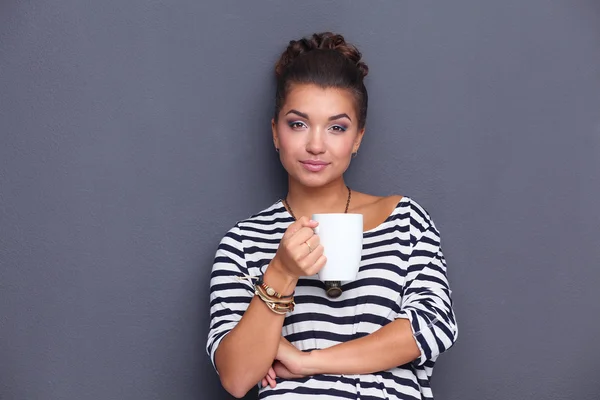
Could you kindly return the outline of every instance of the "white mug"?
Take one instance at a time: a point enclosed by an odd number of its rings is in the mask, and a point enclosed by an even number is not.
[[[363,214],[339,213],[327,213],[325,214],[313,214],[311,218],[320,224],[314,229],[315,233],[320,237],[320,242],[324,249],[324,254],[327,259],[326,265],[321,270],[318,274],[320,280],[325,281],[355,281],[360,265],[362,253],[363,229]]]

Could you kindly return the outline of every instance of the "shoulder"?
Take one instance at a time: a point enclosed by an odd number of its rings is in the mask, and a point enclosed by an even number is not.
[[[224,255],[231,257],[235,256],[237,262],[241,265],[245,259],[246,247],[253,246],[259,241],[264,240],[268,240],[279,231],[278,224],[285,223],[280,221],[290,220],[284,215],[285,209],[279,200],[270,206],[247,218],[236,222],[222,237],[217,248],[217,256]]]
[[[411,219],[411,225],[416,226],[419,230],[423,232],[427,230],[432,226],[434,226],[433,221],[430,214],[425,207],[418,202],[412,198],[409,198],[407,202],[410,211]]]
[[[225,235],[226,237],[232,235],[236,237],[241,241],[249,235],[254,237],[253,232],[264,230],[267,230],[277,224],[289,224],[291,218],[287,212],[280,199],[271,205],[244,219],[237,221],[233,227],[232,226]]]
[[[410,218],[410,234],[413,245],[422,240],[432,240],[439,244],[440,238],[440,234],[431,216],[426,207],[413,199],[411,197],[407,202]]]
[[[280,199],[269,206],[245,219],[238,221],[236,225],[242,230],[248,227],[265,227],[280,223],[289,223],[292,219]]]

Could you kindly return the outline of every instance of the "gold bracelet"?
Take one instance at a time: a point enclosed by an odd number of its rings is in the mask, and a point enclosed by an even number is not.
[[[256,290],[255,294],[264,302],[270,304],[279,309],[288,309],[292,310],[295,305],[294,300],[283,303],[274,301],[269,298],[264,296],[263,294]]]
[[[271,300],[265,296],[257,289],[255,293],[267,306],[270,310],[278,314],[283,315],[294,310],[295,306],[295,302],[293,300],[285,303],[281,303],[275,302]]]
[[[284,315],[288,313],[289,312],[291,312],[295,309],[292,307],[280,307],[273,303],[267,302],[265,302],[266,306],[272,311],[277,314]]]
[[[287,304],[293,301],[294,300],[293,296],[285,299],[276,297],[270,295],[266,292],[262,286],[257,285],[255,288],[255,292],[259,293],[261,297],[268,301],[279,304]]]

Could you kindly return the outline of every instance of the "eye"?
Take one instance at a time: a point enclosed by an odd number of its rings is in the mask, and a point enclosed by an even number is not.
[[[307,126],[301,121],[294,121],[287,124],[291,127],[289,128],[291,128],[295,130],[298,130],[303,128]]]
[[[340,125],[335,125],[330,128],[331,129],[335,132],[341,133],[346,131],[347,129],[347,127]]]

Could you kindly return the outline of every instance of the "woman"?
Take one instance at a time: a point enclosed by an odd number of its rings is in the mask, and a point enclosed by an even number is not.
[[[358,50],[339,35],[322,33],[290,43],[275,67],[277,79],[276,106],[272,127],[274,145],[289,176],[288,196],[255,215],[236,224],[223,238],[218,248],[211,276],[211,318],[207,349],[225,389],[235,397],[242,397],[258,382],[260,399],[310,398],[315,395],[352,399],[433,399],[429,381],[436,357],[455,343],[457,332],[439,234],[428,213],[413,200],[402,196],[379,197],[355,191],[345,185],[343,176],[353,156],[357,154],[364,135],[367,110],[367,93],[363,80],[368,71]],[[343,285],[343,294],[337,298],[327,297],[325,285],[314,276],[326,263],[319,237],[312,231],[318,224],[307,217],[313,213],[346,212],[363,214],[364,232],[361,266],[355,281]]]

